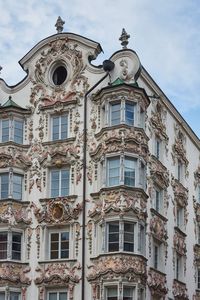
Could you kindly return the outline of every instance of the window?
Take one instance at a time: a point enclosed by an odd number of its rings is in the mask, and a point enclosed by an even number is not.
[[[4,173],[0,173],[0,193],[1,199],[14,198],[12,199],[21,200],[22,198],[22,186],[23,176],[15,173],[11,172]]]
[[[200,244],[200,226],[198,223],[197,228],[197,243]]]
[[[197,190],[197,200],[199,204],[200,202],[200,185],[198,185]]]
[[[0,292],[0,300],[21,300],[21,293],[19,292],[15,292],[11,291],[3,292],[4,291]]]
[[[197,272],[197,289],[200,289],[200,269],[198,269]]]
[[[65,231],[67,232],[51,232],[50,235],[50,259],[62,259],[69,258],[69,232]]]
[[[183,229],[184,221],[184,208],[179,206],[177,206],[177,216],[176,223],[177,227],[180,227],[178,228]]]
[[[179,162],[178,160],[177,169],[177,180],[180,182],[182,182],[183,176],[183,165],[180,160]]]
[[[68,115],[63,115],[59,116],[53,116],[52,119],[52,140],[59,140],[66,139],[68,136]]]
[[[121,101],[123,102],[111,103],[110,106],[110,125],[112,126],[117,125],[123,123],[128,124],[126,125],[134,126],[134,120],[135,108],[135,104],[130,102],[125,102]]]
[[[163,207],[163,191],[156,187],[155,188],[154,203],[154,208],[157,212],[162,213]]]
[[[52,292],[48,292],[48,300],[67,300],[67,292],[65,291],[50,291]]]
[[[54,69],[52,79],[54,84],[57,85],[61,85],[66,80],[67,76],[67,71],[65,67],[61,65],[62,66],[57,66],[55,70]]]
[[[126,156],[125,157],[119,156],[115,156],[117,157],[112,157],[107,159],[107,185],[110,186],[114,186],[118,185],[123,184],[134,187],[136,184],[136,175],[137,159]]]
[[[120,223],[118,221],[114,222],[107,223],[108,238],[107,236],[108,242],[108,246],[107,248],[108,252],[120,251],[134,252],[134,242],[135,234],[134,236],[135,227],[135,223],[127,222]],[[120,227],[122,227],[122,230],[120,230]]]
[[[15,118],[13,119],[2,119],[1,122],[1,142],[4,142],[13,141],[17,143],[22,144],[23,142],[23,131],[24,123],[22,119],[19,119]]]
[[[65,196],[69,195],[69,180],[70,174],[69,169],[54,169],[52,170],[51,171],[51,197],[54,197]]]
[[[175,277],[176,279],[181,281],[183,278],[183,257],[181,256],[177,253],[176,252],[176,256],[175,271]]]
[[[158,270],[162,270],[163,265],[162,264],[162,244],[161,244],[154,240],[153,243],[153,267]]]
[[[119,289],[117,285],[115,286],[110,286],[106,287],[106,300],[118,300],[119,298]],[[123,292],[122,299],[125,300],[134,300],[134,287],[127,286],[123,286]]]
[[[159,160],[161,159],[161,146],[162,144],[160,139],[156,137],[155,140],[155,153],[154,153],[156,158]]]
[[[22,234],[17,232],[0,232],[0,259],[6,259],[10,258],[13,260],[21,260],[21,246]]]

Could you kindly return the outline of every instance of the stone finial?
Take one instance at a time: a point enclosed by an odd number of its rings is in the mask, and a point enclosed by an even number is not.
[[[62,20],[60,16],[59,16],[57,20],[55,25],[57,32],[58,33],[62,33],[63,29],[63,25],[65,24],[65,21]]]
[[[122,32],[122,33],[119,39],[121,41],[122,49],[126,49],[129,42],[128,41],[128,40],[130,37],[129,33],[128,35],[124,28],[123,27]]]
[[[1,72],[2,68],[0,65],[0,72]],[[1,74],[1,73],[0,73],[0,74]]]

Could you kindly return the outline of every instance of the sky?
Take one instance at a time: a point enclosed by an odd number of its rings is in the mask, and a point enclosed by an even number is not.
[[[110,57],[113,53],[121,48],[119,39],[123,27],[130,36],[128,47],[136,51],[142,64],[163,91],[178,110],[199,138],[200,136],[200,78],[199,74],[200,66],[200,0],[194,0],[88,0],[0,0],[0,9],[1,13],[0,24],[0,64],[3,68],[0,72],[0,77],[4,79],[8,85],[15,85],[26,75],[17,62],[37,43],[48,36],[56,33],[55,24],[59,14],[65,22],[64,31],[79,34],[100,43],[104,51],[98,58],[97,64]]]

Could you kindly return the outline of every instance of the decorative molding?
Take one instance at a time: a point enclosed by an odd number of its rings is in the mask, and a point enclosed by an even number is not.
[[[26,274],[30,272],[31,268],[20,264],[17,264],[13,262],[9,263],[1,263],[0,266],[0,286],[4,286],[4,287],[9,283],[14,284],[16,287],[26,286],[31,284],[31,280],[28,278]]]
[[[154,183],[160,187],[160,188],[165,189],[169,186],[170,181],[169,180],[169,172],[165,166],[158,160],[152,154],[149,161],[150,175],[150,177]]]
[[[146,160],[148,159],[149,150],[148,149],[148,138],[142,128],[130,128],[126,125],[120,125],[115,128],[105,128],[96,136],[96,140],[100,142],[97,145],[94,139],[90,141],[90,147],[89,151],[91,156],[95,161],[99,161],[105,154],[125,151],[133,153],[138,155],[142,157]]]
[[[75,284],[79,283],[80,279],[79,275],[77,273],[81,268],[79,264],[71,265],[68,263],[52,263],[47,265],[45,263],[43,266],[36,268],[36,273],[37,271],[40,275],[35,280],[35,285],[39,285],[43,284],[49,286],[49,285],[54,286],[60,285],[64,286],[67,284]]]
[[[157,270],[150,268],[148,272],[148,276],[147,283],[152,295],[156,295],[160,297],[164,297],[167,293],[168,292],[166,276],[165,274],[160,272]]]
[[[173,286],[173,292],[172,290],[175,300],[189,300],[188,294],[187,291],[186,284],[183,283],[179,281],[175,280],[174,279]]]
[[[146,259],[140,256],[135,255],[119,254],[112,254],[112,256],[108,255],[103,256],[95,259],[93,259],[93,265],[89,266],[88,269],[89,267],[88,281],[92,282],[93,281],[100,280],[100,282],[103,278],[108,280],[115,277],[119,277],[123,276],[127,278],[128,275],[129,281],[131,281],[137,278],[141,280],[142,281],[146,281]]]
[[[176,251],[178,253],[183,256],[186,256],[187,251],[185,239],[185,235],[184,237],[180,232],[176,230],[174,234],[173,242],[174,248]]]
[[[166,222],[164,221],[159,217],[155,215],[150,219],[150,223],[149,225],[150,231],[153,237],[154,237],[158,240],[165,243],[168,238],[166,224]]]
[[[82,204],[79,203],[74,206],[72,205],[72,201],[70,198],[66,197],[59,197],[57,198],[51,198],[43,203],[41,208],[38,208],[35,203],[31,202],[31,207],[33,207],[33,211],[36,218],[39,223],[54,224],[62,224],[72,220],[76,220],[78,217],[82,209]]]
[[[144,191],[136,188],[130,189],[132,190],[127,190],[127,188],[120,187],[119,189],[115,188],[116,189],[102,189],[100,193],[90,195],[94,198],[95,205],[93,209],[89,211],[89,216],[93,218],[94,217],[98,219],[104,219],[105,215],[109,214],[111,212],[117,213],[117,214],[122,216],[129,211],[131,211],[136,214],[139,219],[146,221],[147,213],[147,209],[146,204],[147,196]]]

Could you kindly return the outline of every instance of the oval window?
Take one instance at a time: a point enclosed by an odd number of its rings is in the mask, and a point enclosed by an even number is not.
[[[52,76],[53,82],[56,85],[61,85],[66,79],[67,75],[67,71],[65,67],[64,66],[61,66],[57,67],[53,73],[53,78]]]

